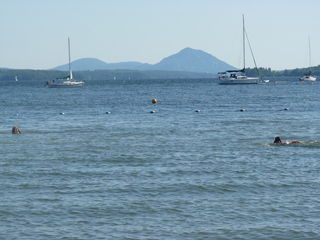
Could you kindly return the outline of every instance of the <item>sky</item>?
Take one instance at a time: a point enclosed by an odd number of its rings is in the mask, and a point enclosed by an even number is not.
[[[309,66],[309,47],[308,40],[310,36],[311,56],[311,65],[316,66],[320,64],[320,0],[314,0],[135,0],[0,0],[0,14],[2,18],[0,22],[0,68],[27,69],[50,69],[68,62],[68,37],[71,41],[71,61],[83,58],[96,58],[107,63],[113,63],[131,61],[153,64],[158,63],[164,58],[177,53],[187,47],[204,51],[237,68],[242,68],[242,14],[245,18],[245,26],[254,55],[258,67],[270,68],[274,70],[294,69]],[[255,67],[247,46],[246,61],[246,67]]]

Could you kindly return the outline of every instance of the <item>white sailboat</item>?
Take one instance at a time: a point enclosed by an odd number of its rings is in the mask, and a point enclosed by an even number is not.
[[[309,72],[304,74],[305,75],[298,80],[302,81],[316,81],[316,77],[312,76],[311,73],[311,52],[310,41],[310,37],[308,38],[309,42]]]
[[[49,88],[71,88],[82,87],[84,83],[83,81],[78,81],[74,79],[73,78],[71,66],[70,47],[70,38],[68,38],[68,44],[69,62],[69,75],[66,77],[62,78],[58,78],[54,80],[50,81],[47,81],[46,84]]]
[[[239,70],[228,70],[224,72],[218,72],[219,80],[221,80],[220,85],[227,85],[246,84],[258,84],[259,80],[259,77],[247,77],[245,71],[245,46],[246,34],[244,20],[244,14],[243,17],[243,62],[244,66],[243,69]],[[249,42],[250,49],[251,51],[251,47]]]

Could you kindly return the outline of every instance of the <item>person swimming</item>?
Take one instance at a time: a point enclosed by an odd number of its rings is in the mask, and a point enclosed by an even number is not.
[[[281,138],[279,137],[275,137],[275,139],[273,143],[280,144],[282,144]]]
[[[281,138],[279,137],[275,137],[275,139],[273,143],[278,144],[291,144],[300,143],[304,143],[301,141],[296,141],[298,140],[290,141],[282,142]]]
[[[21,134],[22,133],[18,127],[16,126],[15,125],[12,129],[12,134]]]

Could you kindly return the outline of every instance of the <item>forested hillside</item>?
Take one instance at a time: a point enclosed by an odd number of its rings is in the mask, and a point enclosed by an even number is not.
[[[187,78],[213,78],[217,77],[216,74],[204,73],[200,73],[181,71],[170,71],[152,70],[148,71],[130,70],[96,70],[94,71],[74,71],[73,74],[74,78],[78,80],[104,80],[117,79],[121,80],[132,79],[164,79]],[[68,76],[68,71],[50,70],[22,70],[4,69],[0,69],[0,80],[10,80],[14,81],[16,76],[17,76],[19,80],[40,80],[47,81],[63,77]],[[289,70],[275,71],[268,68],[258,68],[260,77],[285,76],[302,76],[310,70],[307,68],[300,68]],[[258,76],[257,69],[247,68],[246,72],[248,76]],[[312,68],[312,74],[320,77],[320,65]]]
[[[258,68],[259,73],[261,77],[282,76],[302,76],[306,73],[309,72],[309,68],[299,68],[288,70],[275,71],[270,69],[271,68]],[[250,68],[246,69],[247,76],[257,76],[257,69],[251,69]],[[319,65],[315,67],[312,67],[312,75],[320,76],[320,65]]]
[[[133,79],[163,79],[186,78],[212,78],[216,76],[215,74],[203,73],[198,73],[178,71],[149,71],[127,70],[98,70],[94,71],[73,71],[73,77],[78,80],[107,80],[116,79],[120,80]],[[17,76],[19,80],[40,80],[47,81],[63,77],[68,76],[68,71],[48,70],[18,70],[0,69],[0,80],[13,81],[15,80],[15,76]]]

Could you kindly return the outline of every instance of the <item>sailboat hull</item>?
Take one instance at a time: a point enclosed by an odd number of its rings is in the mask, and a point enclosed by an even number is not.
[[[225,78],[227,79],[222,79],[220,83],[218,84],[223,85],[230,85],[247,84],[258,84],[259,80],[259,78],[244,78],[240,79],[232,78]]]
[[[316,77],[308,76],[304,76],[300,78],[300,81],[316,81]]]
[[[78,88],[83,86],[84,82],[76,81],[68,81],[58,82],[53,82],[51,81],[46,83],[46,84],[48,87],[49,88]]]

